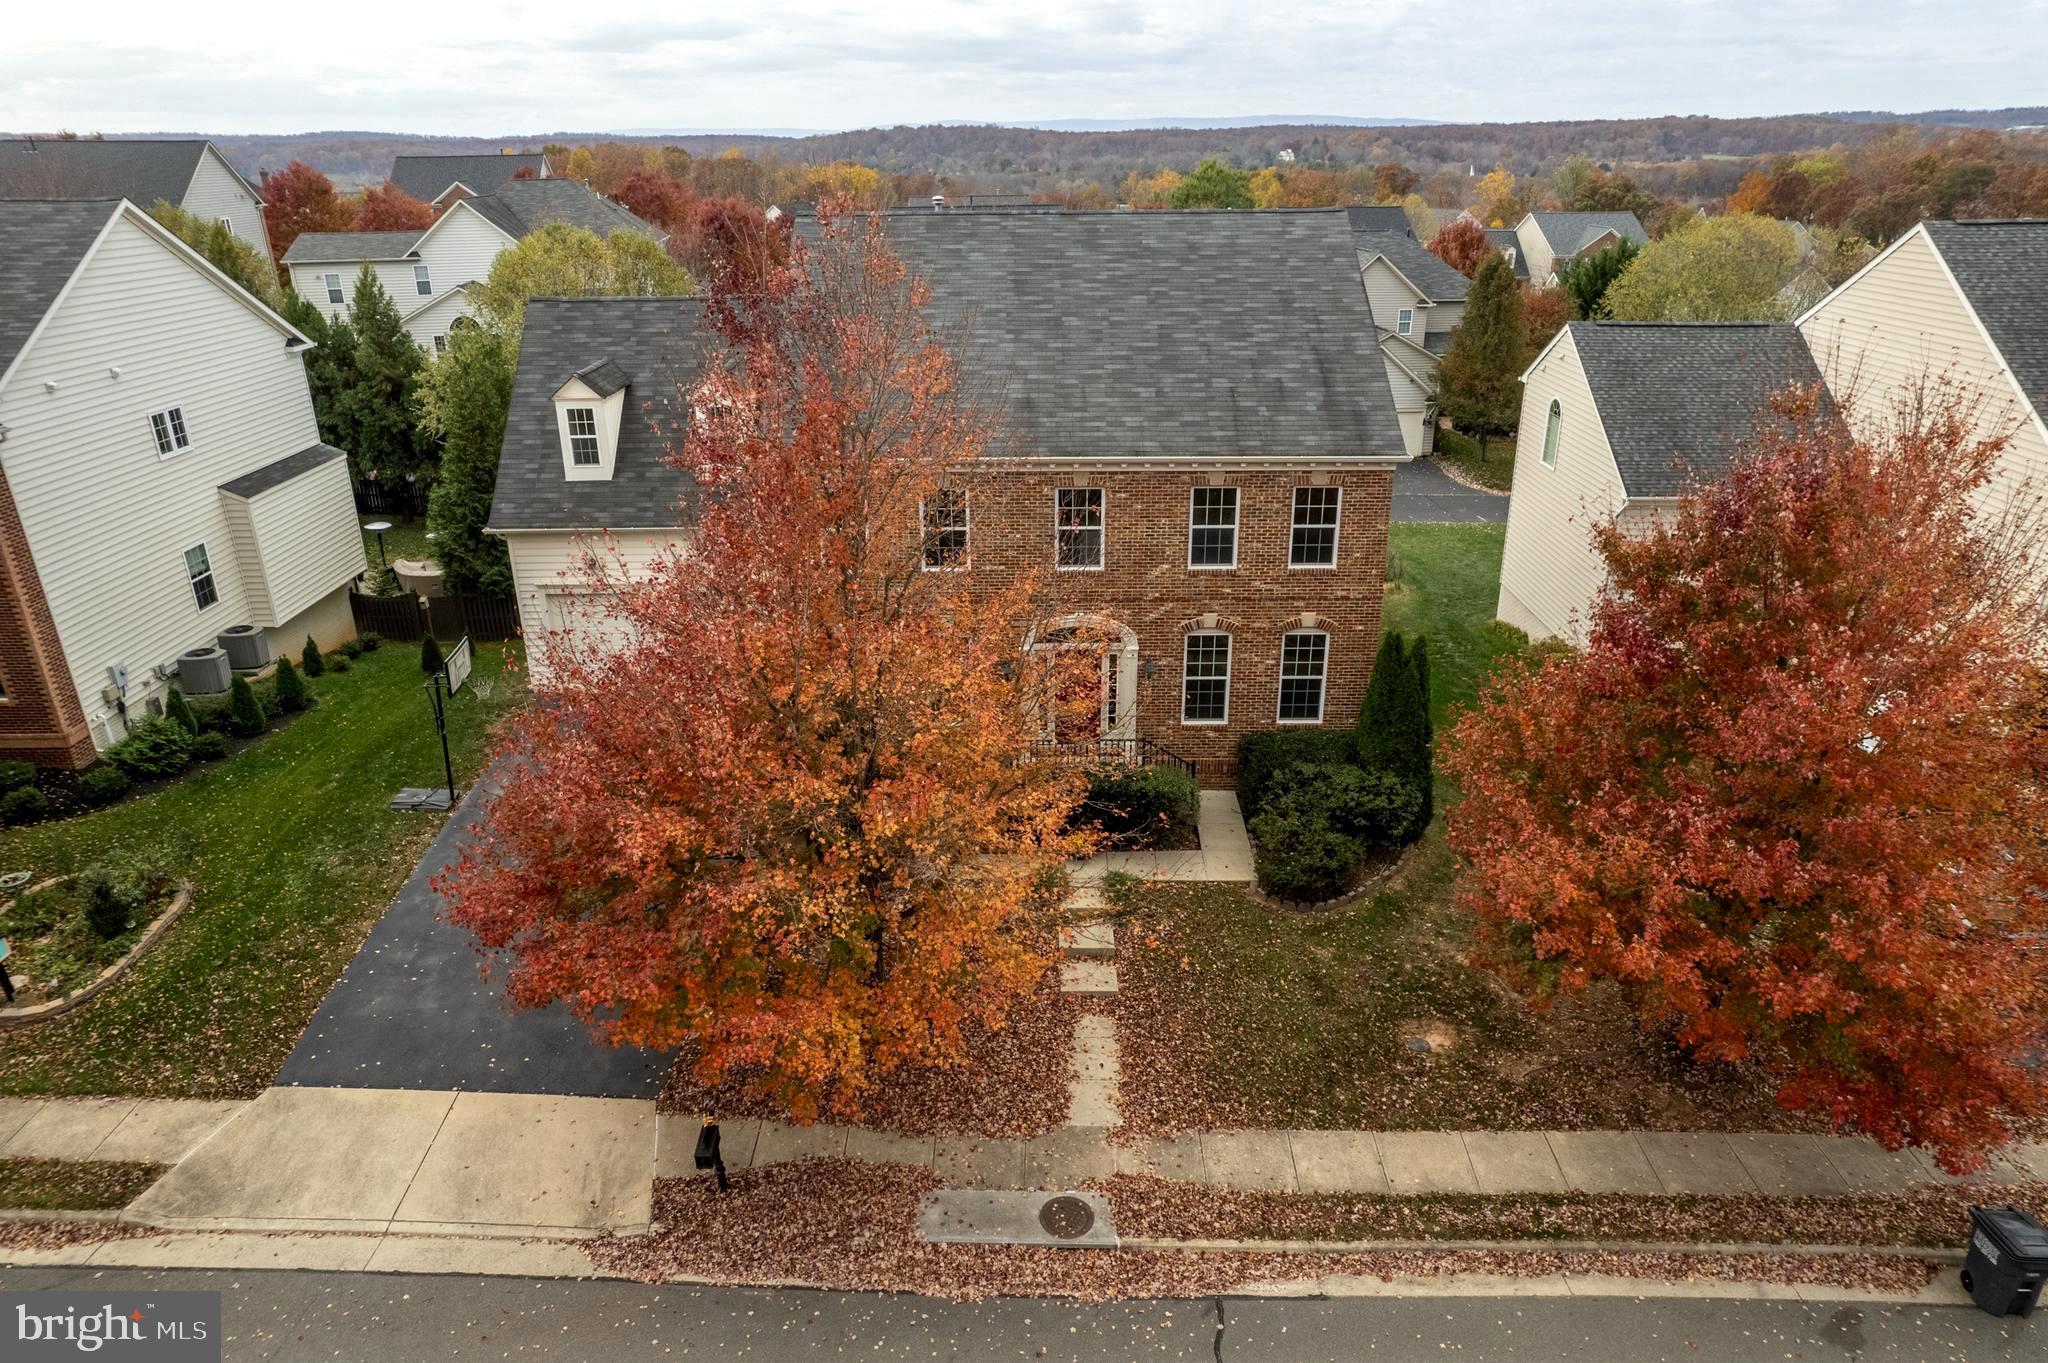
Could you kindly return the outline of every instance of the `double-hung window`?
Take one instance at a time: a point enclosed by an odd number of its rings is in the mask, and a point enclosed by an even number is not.
[[[324,282],[329,304],[333,306],[344,305],[345,299],[340,273],[325,273]]]
[[[920,517],[922,532],[922,566],[927,571],[957,570],[966,567],[969,541],[969,512],[966,492],[949,488],[935,492],[920,502]]]
[[[1414,312],[1413,308],[1400,308],[1397,313],[1397,334],[1404,336],[1410,336],[1413,332]]]
[[[1056,568],[1064,570],[1102,569],[1104,561],[1104,493],[1102,489],[1085,488],[1081,489],[1057,489],[1056,494]]]
[[[1334,486],[1299,486],[1294,489],[1290,539],[1289,566],[1296,568],[1335,567],[1342,490]]]
[[[1231,635],[1217,631],[1199,631],[1185,635],[1184,654],[1182,722],[1187,725],[1227,723],[1231,644]]]
[[[186,550],[184,556],[189,585],[198,609],[203,610],[218,602],[218,592],[206,547],[203,543]]]
[[[590,467],[598,466],[601,461],[594,407],[569,407],[566,412],[572,465]]]
[[[1239,507],[1238,489],[1233,487],[1196,487],[1191,490],[1190,511],[1189,567],[1194,568],[1232,568],[1236,566]]]
[[[414,265],[413,272],[415,282],[416,294],[423,296],[430,296],[433,292],[428,265],[423,263]]]
[[[168,458],[190,447],[181,407],[170,407],[149,413],[149,421],[156,450],[160,458]]]
[[[1329,636],[1321,631],[1292,631],[1283,636],[1277,718],[1279,723],[1315,724],[1322,722]]]

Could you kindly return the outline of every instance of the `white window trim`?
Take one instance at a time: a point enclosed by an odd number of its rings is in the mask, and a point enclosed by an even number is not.
[[[1187,551],[1187,568],[1192,571],[1228,571],[1238,568],[1242,515],[1242,489],[1233,486],[1226,489],[1218,485],[1191,487],[1188,502],[1187,525],[1188,530]],[[1229,525],[1231,532],[1231,557],[1228,563],[1196,564],[1193,557],[1194,534],[1197,528],[1195,520],[1195,503],[1198,492],[1228,490],[1233,494],[1231,501],[1232,519]],[[1217,526],[1206,526],[1198,528],[1215,529],[1222,528]]]
[[[1330,635],[1328,631],[1317,629],[1294,629],[1283,634],[1281,642],[1280,666],[1281,670],[1276,683],[1275,720],[1276,725],[1299,726],[1314,726],[1323,724],[1327,709],[1327,693],[1330,668]],[[1282,718],[1280,712],[1286,678],[1284,672],[1288,640],[1296,636],[1320,636],[1323,641],[1322,670],[1319,678],[1317,714],[1314,718]]]
[[[322,284],[327,296],[328,305],[332,307],[346,306],[347,295],[341,284],[341,275],[337,273],[322,272]]]
[[[1229,724],[1231,692],[1231,676],[1234,665],[1235,643],[1231,632],[1221,629],[1203,629],[1189,631],[1183,635],[1183,662],[1181,684],[1180,723],[1185,727],[1223,727]],[[1196,638],[1221,638],[1225,640],[1224,665],[1222,678],[1223,712],[1219,719],[1189,719],[1188,714],[1188,644]]]
[[[436,354],[446,353],[448,340],[447,334],[436,334],[431,337],[433,349]]]
[[[1341,549],[1341,531],[1343,511],[1343,498],[1341,485],[1331,488],[1337,495],[1337,517],[1332,527],[1332,548],[1331,561],[1327,563],[1297,563],[1294,559],[1294,536],[1296,507],[1293,498],[1304,488],[1319,488],[1331,485],[1315,484],[1297,485],[1294,493],[1290,495],[1290,516],[1288,530],[1289,570],[1335,571]]]
[[[416,263],[413,267],[413,276],[417,296],[428,297],[433,296],[433,288],[431,280],[429,266],[424,263]]]
[[[1404,337],[1412,335],[1416,311],[1412,308],[1399,308],[1397,312],[1397,334]]]
[[[1057,572],[1100,572],[1106,569],[1107,543],[1106,488],[1077,486],[1055,488],[1053,497],[1054,525],[1054,567]],[[1064,564],[1060,562],[1060,538],[1063,528],[1060,518],[1060,499],[1061,493],[1093,492],[1098,500],[1098,524],[1095,528],[1098,534],[1099,554],[1096,564]]]
[[[195,610],[201,613],[220,604],[221,598],[217,571],[211,561],[210,549],[204,540],[182,550],[179,560],[186,576],[188,589],[194,601]],[[206,569],[204,573],[195,575],[192,571],[189,556],[193,549],[198,550],[206,560]],[[207,580],[213,593],[214,600],[204,604],[200,604],[197,584],[202,576]]]
[[[1561,427],[1562,421],[1561,402],[1554,397],[1547,408],[1545,430],[1540,458],[1543,466],[1554,470],[1557,466],[1559,447],[1561,443]]]
[[[189,454],[192,449],[188,423],[185,418],[181,405],[174,404],[164,408],[153,410],[148,415],[148,419],[153,449],[161,462]],[[157,436],[156,423],[159,417],[164,419],[166,432],[172,436],[174,442],[169,450],[164,449],[162,440]],[[182,436],[183,444],[175,443]]]
[[[930,536],[926,514],[926,500],[920,497],[918,504],[918,546],[921,572],[965,572],[971,564],[973,540],[971,496],[964,490],[960,490],[961,503],[964,514],[961,530],[964,538],[963,550],[957,563],[932,564],[926,557]]]
[[[564,407],[570,444],[569,453],[571,466],[580,469],[601,468],[603,461],[603,449],[597,421],[597,408],[593,405],[572,405]],[[576,457],[578,440],[589,440],[591,457],[588,461]],[[587,435],[577,434],[575,427],[579,414],[588,420],[591,429]]]

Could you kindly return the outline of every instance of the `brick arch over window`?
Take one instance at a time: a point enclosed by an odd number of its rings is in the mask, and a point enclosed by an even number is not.
[[[1214,631],[1236,634],[1246,628],[1240,618],[1214,613],[1206,613],[1182,620],[1177,631],[1183,635],[1188,633]]]
[[[1300,630],[1316,630],[1329,634],[1335,639],[1341,632],[1339,625],[1327,617],[1311,612],[1300,612],[1272,620],[1270,627],[1282,633]]]

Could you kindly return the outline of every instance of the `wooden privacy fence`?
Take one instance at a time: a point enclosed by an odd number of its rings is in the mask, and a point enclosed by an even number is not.
[[[351,591],[349,598],[353,618],[358,631],[371,631],[397,642],[418,642],[430,629],[438,640],[456,640],[466,635],[477,642],[511,639],[520,627],[515,597],[474,596],[438,596],[423,599],[410,594],[380,597]]]

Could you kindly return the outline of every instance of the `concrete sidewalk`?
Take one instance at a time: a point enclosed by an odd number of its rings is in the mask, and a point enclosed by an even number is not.
[[[1235,792],[1222,790],[1203,790],[1198,825],[1200,850],[1164,851],[1119,851],[1103,853],[1070,864],[1069,871],[1075,881],[1083,883],[1100,880],[1107,872],[1121,872],[1156,881],[1250,883],[1254,880],[1253,860],[1246,827]]]
[[[0,1098],[0,1158],[34,1158],[175,1164],[247,1105],[241,1102],[137,1099],[42,1099]]]

